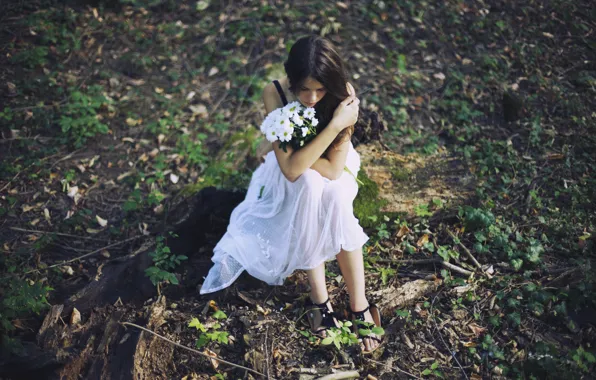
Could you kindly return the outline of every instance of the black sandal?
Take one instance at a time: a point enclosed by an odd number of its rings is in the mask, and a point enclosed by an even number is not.
[[[336,320],[337,318],[334,312],[329,309],[328,304],[330,300],[329,297],[325,302],[318,304],[314,303],[309,297],[306,304],[306,307],[310,308],[307,312],[307,316],[310,327],[310,332],[314,335],[321,337],[321,332],[325,331],[333,327],[338,327]]]
[[[365,323],[370,323],[365,321],[364,314],[368,311],[370,311],[373,320],[376,327],[381,327],[381,314],[379,309],[374,303],[369,303],[368,307],[361,311],[352,311],[349,305],[347,307],[348,314],[350,315],[353,322],[353,326],[354,332],[358,335],[359,325],[358,321]],[[368,335],[361,338],[367,338],[375,341],[380,344],[374,349],[370,351],[363,350],[363,354],[368,354],[373,352],[381,347],[382,339],[375,336]]]

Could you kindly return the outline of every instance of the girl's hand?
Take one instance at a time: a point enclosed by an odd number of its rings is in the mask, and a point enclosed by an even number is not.
[[[334,112],[332,120],[338,130],[340,131],[346,128],[355,124],[358,118],[359,106],[360,100],[353,95],[350,95],[340,103]]]

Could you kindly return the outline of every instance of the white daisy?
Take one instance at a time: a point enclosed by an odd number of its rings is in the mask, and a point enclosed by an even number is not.
[[[283,128],[279,134],[279,138],[280,140],[285,142],[290,141],[292,137],[293,129],[292,127],[286,127],[288,128]]]
[[[291,118],[295,115],[297,115],[300,110],[301,106],[299,102],[295,101],[290,103],[283,107],[283,111],[286,116]]]
[[[269,113],[264,120],[260,127],[261,132],[265,134],[266,134],[269,127],[273,125],[278,117],[281,115],[282,111],[278,108]]]
[[[306,108],[304,112],[303,117],[307,119],[312,119],[315,115],[315,109],[311,107],[307,108]]]
[[[302,137],[306,137],[306,136],[308,133],[308,127],[302,127],[301,129],[302,133]]]
[[[281,129],[285,129],[283,128],[290,127],[291,129],[290,119],[285,116],[287,115],[283,115],[281,116],[275,120],[274,127],[276,129],[279,131]]]
[[[303,126],[304,124],[304,122],[302,118],[299,114],[296,113],[292,118],[292,122],[296,125],[299,126]]]
[[[274,128],[269,128],[269,129],[266,133],[266,137],[269,142],[273,142],[277,140],[279,137],[277,130]]]
[[[319,120],[318,119],[313,117],[311,121],[312,126],[316,126],[315,127],[319,124]]]

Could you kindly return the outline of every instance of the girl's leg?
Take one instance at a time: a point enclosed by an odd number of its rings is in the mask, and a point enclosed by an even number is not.
[[[326,285],[325,272],[325,264],[324,262],[316,268],[306,271],[311,289],[310,298],[313,303],[320,304],[328,300],[329,297]],[[323,322],[323,319],[321,313],[317,313],[311,314],[311,327],[313,333],[320,329]],[[327,306],[330,312],[334,312],[330,302],[327,302]],[[319,333],[324,337],[326,336],[326,332],[324,330]],[[335,318],[333,323],[336,323]]]
[[[313,269],[306,271],[311,289],[310,297],[313,303],[319,304],[327,300],[328,294],[326,286],[325,271],[325,262]]]
[[[350,299],[350,308],[354,311],[359,311],[363,310],[369,305],[365,293],[365,281],[362,247],[350,252],[342,250],[336,257],[345,282],[347,287]],[[379,344],[377,341],[364,337],[363,341],[366,351],[374,350]],[[374,321],[370,312],[365,312],[365,321],[373,323]]]

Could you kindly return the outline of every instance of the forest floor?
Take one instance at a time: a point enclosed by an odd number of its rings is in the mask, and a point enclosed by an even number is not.
[[[223,1],[125,0],[68,2],[40,1],[4,1],[0,7],[0,188],[0,378],[86,378],[225,379],[248,378],[311,379],[334,373],[337,379],[351,370],[368,379],[435,378],[590,378],[595,367],[596,311],[594,263],[596,223],[596,11],[590,0],[449,1]],[[356,91],[362,93],[359,138],[354,140],[363,162],[355,213],[371,239],[364,247],[368,293],[383,309],[384,344],[372,355],[364,355],[343,330],[330,345],[308,333],[303,304],[308,291],[305,272],[294,273],[283,286],[271,287],[244,274],[233,286],[216,294],[200,296],[198,290],[210,266],[211,250],[225,231],[231,210],[241,201],[252,171],[257,167],[258,126],[265,115],[260,95],[267,82],[283,76],[283,62],[293,41],[309,33],[323,34],[337,44],[344,56]],[[336,262],[326,267],[331,300],[341,313],[346,308],[346,290]],[[246,370],[208,358],[202,354],[250,368]],[[146,328],[173,342],[142,332],[137,326]]]

